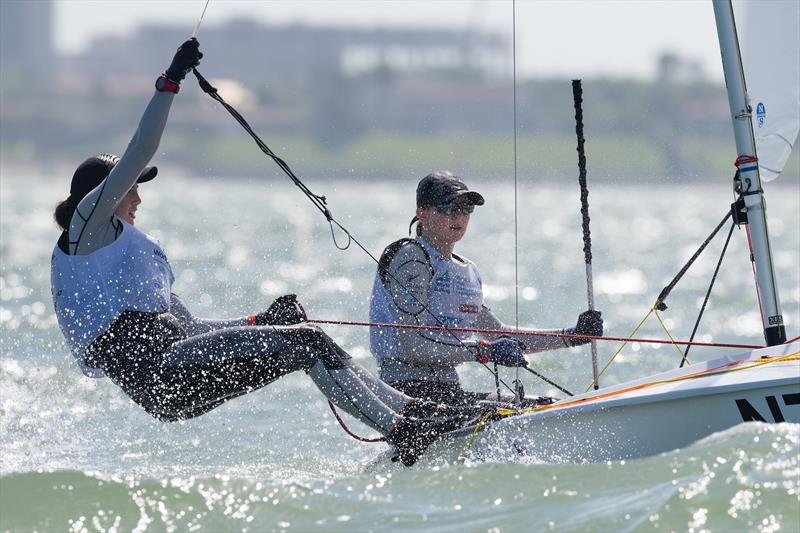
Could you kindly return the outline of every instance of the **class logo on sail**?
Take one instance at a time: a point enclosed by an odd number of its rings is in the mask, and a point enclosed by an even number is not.
[[[759,102],[757,105],[756,110],[757,123],[759,128],[764,127],[766,119],[766,113],[765,106],[763,102]]]

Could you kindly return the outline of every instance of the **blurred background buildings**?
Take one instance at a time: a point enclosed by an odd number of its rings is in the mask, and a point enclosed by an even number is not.
[[[454,168],[465,175],[506,176],[513,167],[513,74],[511,34],[497,31],[268,25],[247,18],[215,25],[205,22],[200,38],[205,57],[199,70],[218,87],[222,96],[238,108],[274,151],[288,160],[300,175],[390,178],[440,167]],[[124,150],[149,97],[154,79],[165,69],[187,29],[182,26],[142,25],[132,35],[96,37],[81,53],[61,54],[55,50],[52,37],[53,1],[0,1],[0,177],[21,172],[48,174],[68,168],[92,153]],[[680,180],[730,172],[733,150],[724,88],[708,81],[698,62],[665,51],[654,66],[657,75],[650,81],[595,78],[584,80],[584,108],[590,172],[599,178],[652,177]],[[190,74],[177,98],[158,161],[197,175],[273,175],[268,162],[225,111],[203,94]],[[533,175],[573,175],[575,171],[573,107],[569,79],[517,79],[517,119],[520,168]]]

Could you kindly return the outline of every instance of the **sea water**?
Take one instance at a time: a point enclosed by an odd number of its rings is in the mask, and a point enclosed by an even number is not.
[[[339,426],[309,377],[298,372],[191,421],[167,424],[153,420],[108,381],[84,378],[68,354],[54,318],[49,290],[49,258],[57,232],[50,213],[67,188],[63,182],[3,177],[0,183],[0,454],[0,531],[534,531],[800,531],[800,426],[788,424],[745,423],[681,449],[649,458],[584,465],[545,464],[529,457],[497,463],[363,469],[386,445],[354,441]],[[199,317],[234,317],[264,310],[277,295],[296,291],[312,319],[366,321],[375,264],[356,244],[338,251],[325,218],[287,181],[176,178],[165,173],[143,187],[136,225],[162,241],[177,276],[174,290]],[[486,302],[506,323],[540,327],[569,327],[587,304],[578,193],[573,183],[523,183],[518,187],[516,213],[511,179],[500,182],[470,182],[488,201],[477,209],[458,252],[476,261],[483,273]],[[595,296],[609,335],[627,336],[644,316],[659,293],[726,213],[732,197],[725,179],[695,184],[597,184],[590,192]],[[364,181],[313,181],[310,188],[326,196],[332,213],[374,255],[406,232],[414,210],[414,183]],[[744,231],[736,229],[696,337],[698,341],[760,344],[761,326]],[[796,177],[767,185],[772,248],[790,338],[800,330],[800,233],[796,216],[800,195]],[[727,234],[727,225],[668,297],[663,323],[675,338],[688,338]],[[609,384],[677,367],[681,357],[674,345],[628,344],[601,379]],[[531,367],[570,390],[581,391],[592,381],[588,351],[585,347],[531,356]],[[337,325],[324,328],[361,363],[374,371],[365,327]],[[467,388],[494,391],[493,375],[475,363],[459,369]],[[526,392],[559,396],[559,391],[525,373]],[[667,338],[658,321],[649,319],[635,335],[644,338]],[[732,349],[692,348],[688,359],[697,361],[731,353]],[[374,432],[345,415],[346,424],[357,434],[374,437]],[[603,364],[617,348],[618,343],[601,342],[598,351]],[[334,230],[337,244],[346,245],[346,235]],[[510,383],[515,373],[505,368],[501,375]]]

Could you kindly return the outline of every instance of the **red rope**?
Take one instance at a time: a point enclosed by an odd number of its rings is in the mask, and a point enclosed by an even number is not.
[[[368,438],[357,435],[350,430],[346,425],[343,420],[339,415],[335,408],[333,403],[329,399],[328,403],[332,412],[342,428],[347,434],[353,438],[362,442],[381,442],[387,439],[384,437]]]
[[[317,320],[309,319],[309,323],[337,325],[362,326],[372,326],[386,328],[413,329],[434,331],[435,330],[457,332],[504,335],[512,334],[522,336],[549,336],[565,338],[582,338],[594,340],[636,342],[658,344],[673,344],[693,346],[737,348],[756,349],[766,347],[761,345],[695,342],[637,338],[602,336],[593,336],[577,334],[534,332],[506,330],[478,329],[437,326],[428,326],[382,323],[363,322],[339,320]]]

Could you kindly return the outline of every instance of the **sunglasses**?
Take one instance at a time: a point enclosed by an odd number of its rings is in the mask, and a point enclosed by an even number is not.
[[[445,215],[464,214],[470,214],[474,212],[475,206],[471,204],[464,205],[460,205],[455,203],[451,203],[439,206],[435,206],[435,210],[440,213]]]

